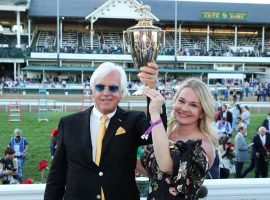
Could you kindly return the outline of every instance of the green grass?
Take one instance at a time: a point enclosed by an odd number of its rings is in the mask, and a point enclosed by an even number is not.
[[[40,160],[44,159],[48,161],[50,166],[51,157],[50,159],[50,152],[49,148],[50,144],[50,131],[58,126],[59,119],[63,116],[70,114],[68,113],[49,113],[49,122],[38,122],[37,113],[22,113],[22,122],[8,122],[8,113],[4,112],[0,112],[0,151],[4,153],[4,150],[8,144],[10,139],[13,135],[13,129],[17,128],[21,129],[23,132],[22,136],[26,137],[29,143],[29,148],[26,161],[24,167],[24,179],[33,178],[34,182],[41,182],[41,173],[37,170]]]
[[[49,113],[49,122],[38,122],[37,113],[30,113],[26,112],[22,114],[23,118],[21,122],[8,122],[8,113],[4,112],[0,112],[0,150],[2,153],[8,144],[10,139],[13,135],[13,131],[16,127],[23,131],[23,136],[26,137],[29,143],[29,147],[28,154],[26,162],[24,166],[24,179],[33,178],[34,182],[41,182],[41,173],[37,169],[40,160],[44,159],[48,161],[50,166],[50,161],[51,161],[49,148],[50,138],[50,131],[57,127],[60,118],[63,116],[70,114],[71,113]],[[251,114],[251,123],[248,127],[247,143],[250,143],[253,136],[256,132],[257,127],[261,124],[264,119],[266,115],[264,114]],[[246,176],[249,177],[254,177],[254,170]],[[249,161],[245,163],[245,168],[249,163]],[[231,177],[233,178],[233,174]]]

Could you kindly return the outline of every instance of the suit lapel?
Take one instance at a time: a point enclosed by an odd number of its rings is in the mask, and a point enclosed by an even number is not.
[[[83,122],[80,127],[78,124],[74,126],[78,126],[78,129],[81,128],[80,134],[81,138],[82,145],[84,150],[87,155],[88,160],[91,161],[93,160],[92,153],[92,146],[90,130],[90,116],[93,106],[91,108],[84,112],[85,116],[83,116]]]
[[[105,153],[107,149],[110,142],[115,135],[117,130],[121,125],[122,123],[122,118],[123,110],[121,108],[117,107],[117,110],[115,114],[111,119],[107,128],[103,141],[102,145],[101,160],[100,162],[102,163],[104,153]]]

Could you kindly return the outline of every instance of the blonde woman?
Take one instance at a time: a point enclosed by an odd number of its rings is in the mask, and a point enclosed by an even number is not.
[[[151,99],[149,110],[151,118],[152,128],[152,134],[153,146],[148,146],[142,156],[141,161],[150,179],[150,187],[148,199],[164,199],[169,200],[190,199],[195,199],[198,190],[203,182],[207,172],[211,167],[215,158],[215,149],[217,146],[217,139],[213,126],[215,103],[211,94],[205,83],[199,79],[193,78],[188,78],[180,84],[173,101],[173,110],[169,119],[167,133],[160,119],[160,113],[161,107],[164,102],[164,97],[157,91],[153,89],[145,89],[142,93]]]

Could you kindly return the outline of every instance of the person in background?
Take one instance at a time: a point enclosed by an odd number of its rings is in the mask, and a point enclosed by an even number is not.
[[[53,129],[50,134],[51,137],[50,142],[50,147],[51,159],[53,159],[57,146],[58,136],[58,129]]]
[[[267,131],[265,127],[264,128],[263,126],[258,129],[258,134],[254,137],[253,141],[254,145],[255,157],[255,178],[260,178],[260,177],[264,178],[268,177],[268,162],[270,154],[270,135]]]
[[[189,78],[182,82],[179,86],[173,101],[173,109],[168,124],[168,130],[167,134],[159,114],[161,107],[165,100],[159,92],[154,89],[144,89],[142,93],[151,99],[149,110],[152,126],[152,134],[153,146],[148,146],[142,156],[141,159],[142,164],[150,178],[150,190],[148,195],[148,199],[162,199],[166,200],[181,199],[197,199],[196,195],[200,188],[209,169],[213,164],[215,157],[215,147],[217,147],[217,141],[216,134],[212,126],[214,118],[215,102],[206,84],[199,79],[195,78]]]
[[[123,68],[112,63],[106,62],[100,65],[94,72],[91,77],[90,84],[93,94],[92,94],[95,104],[88,109],[84,111],[63,117],[58,124],[59,135],[57,147],[46,184],[44,200],[57,200],[68,199],[91,200],[95,199],[108,200],[139,200],[140,198],[135,179],[135,170],[137,162],[137,151],[139,146],[151,143],[151,138],[144,141],[141,137],[150,125],[149,121],[144,112],[131,110],[130,111],[122,109],[118,105],[127,88],[127,78]],[[156,88],[157,77],[152,75],[147,77],[144,82],[150,87]],[[165,104],[160,116],[165,124],[167,123]],[[148,64],[147,70],[156,72],[157,65],[152,64]]]
[[[18,175],[17,160],[14,156],[15,152],[11,147],[7,147],[4,152],[4,157],[2,158],[0,158],[0,185],[3,184],[17,184],[18,182]]]
[[[225,104],[222,105],[222,110],[218,118],[218,120],[221,120],[222,117],[225,117],[227,122],[229,122],[232,127],[233,116],[232,118],[232,113],[227,109],[227,105]]]
[[[247,126],[250,122],[250,112],[248,106],[244,106],[243,109],[243,111],[241,115],[242,122],[244,127],[247,129]]]
[[[216,133],[218,134],[219,138],[223,136],[227,136],[230,137],[232,136],[231,131],[232,133],[232,129],[231,126],[229,122],[227,122],[225,117],[222,117],[220,121],[216,122],[215,129],[216,127]]]
[[[250,163],[248,167],[242,171],[241,176],[241,178],[243,178],[251,171],[255,168],[255,156],[254,143],[251,143],[250,146],[251,146],[250,159]],[[255,136],[260,133],[258,131],[260,127],[258,127],[257,130],[256,134],[253,137],[252,141],[254,141]]]
[[[221,179],[228,178],[230,178],[229,177],[231,173],[235,173],[235,167],[233,163],[233,159],[235,158],[234,147],[232,143],[230,142],[230,138],[226,136],[224,136],[219,138],[219,146],[220,164],[220,177]]]
[[[232,112],[233,117],[232,126],[232,130],[235,131],[233,130],[238,130],[239,126],[238,128],[238,117],[240,117],[242,113],[242,112],[241,108],[239,104],[234,104]]]
[[[246,133],[247,135],[246,128],[244,127],[240,127],[237,134],[236,134],[234,143],[235,145],[236,163],[236,172],[235,177],[237,178],[241,178],[241,174],[245,160],[246,161],[248,157],[248,146],[245,139]]]
[[[18,168],[18,179],[21,184],[23,180],[23,167],[25,162],[28,149],[28,142],[25,137],[22,137],[22,132],[20,129],[16,128],[14,131],[14,137],[11,138],[8,146],[14,149],[15,153],[15,158],[17,158]]]
[[[270,131],[270,113],[268,113],[267,118],[263,121],[262,126],[264,126],[269,133]]]

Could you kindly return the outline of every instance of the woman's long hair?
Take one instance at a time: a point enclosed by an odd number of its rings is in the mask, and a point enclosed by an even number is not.
[[[199,128],[203,135],[204,135],[211,141],[215,148],[216,147],[218,146],[218,142],[216,133],[214,129],[214,117],[216,104],[210,91],[207,86],[204,82],[197,78],[188,78],[181,83],[174,97],[173,103],[174,105],[181,91],[185,88],[190,88],[194,91],[202,106],[203,113],[203,117],[199,120],[198,125]],[[168,134],[172,133],[179,125],[178,121],[176,119],[174,114],[174,110],[173,110],[169,119],[168,124]]]

